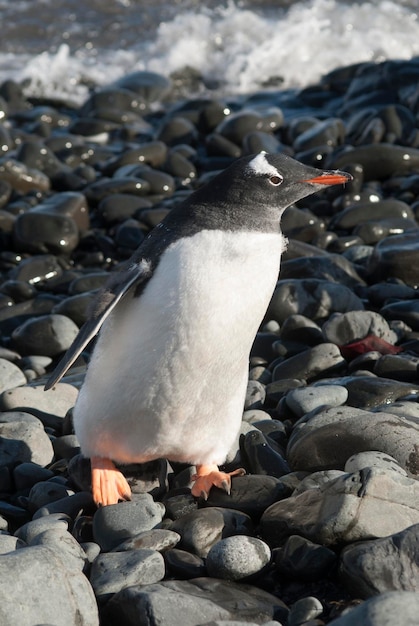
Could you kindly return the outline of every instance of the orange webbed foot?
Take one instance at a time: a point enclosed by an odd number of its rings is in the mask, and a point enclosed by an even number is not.
[[[196,467],[197,473],[191,477],[194,482],[191,492],[193,496],[202,498],[207,501],[210,490],[214,486],[223,490],[230,494],[231,488],[231,476],[242,476],[247,472],[242,468],[228,473],[220,471],[217,465],[209,465],[197,465]]]
[[[113,462],[109,459],[98,457],[91,457],[92,492],[94,501],[98,506],[104,506],[118,503],[119,500],[131,500],[131,490],[124,476],[115,466]]]

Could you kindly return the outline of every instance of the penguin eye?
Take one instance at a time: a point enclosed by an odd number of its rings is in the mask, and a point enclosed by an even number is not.
[[[280,185],[283,181],[283,179],[282,177],[273,175],[269,178],[269,182],[273,185],[276,186]]]

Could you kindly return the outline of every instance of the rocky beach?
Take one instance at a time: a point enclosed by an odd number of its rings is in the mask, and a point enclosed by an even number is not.
[[[166,77],[159,73],[139,70],[92,90],[81,103],[58,97],[28,95],[23,85],[10,79],[0,84],[0,624],[4,626],[115,626],[234,626],[254,624],[274,626],[415,626],[419,610],[419,297],[419,59],[355,63],[331,71],[305,89],[272,87],[245,94],[212,95],[203,76],[189,68]],[[354,181],[302,200],[283,214],[282,228],[289,241],[275,292],[253,347],[241,432],[225,464],[228,471],[244,466],[247,475],[233,478],[230,496],[214,488],[206,502],[190,495],[192,468],[165,460],[122,468],[133,490],[132,501],[96,509],[90,493],[88,460],[81,457],[71,413],[90,358],[88,349],[61,382],[48,392],[42,390],[50,372],[76,335],[99,288],[172,208],[236,158],[261,151],[286,153],[305,163],[324,169],[341,169],[351,173]]]

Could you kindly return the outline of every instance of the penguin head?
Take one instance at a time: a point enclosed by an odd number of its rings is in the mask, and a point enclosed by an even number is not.
[[[257,230],[271,229],[280,219],[284,210],[293,203],[320,190],[330,186],[348,182],[353,179],[350,174],[339,171],[324,171],[303,164],[284,154],[269,154],[262,152],[258,154],[240,158],[191,196],[191,202],[195,209],[203,208],[208,218],[208,212],[212,213],[215,219],[223,220],[227,228],[229,224],[237,228],[241,224]]]
[[[247,197],[252,201],[256,201],[265,206],[274,206],[280,211],[297,201],[320,190],[330,186],[349,182],[353,178],[350,174],[339,171],[325,171],[314,168],[301,163],[284,154],[269,154],[263,152],[242,159],[243,184],[246,188]]]

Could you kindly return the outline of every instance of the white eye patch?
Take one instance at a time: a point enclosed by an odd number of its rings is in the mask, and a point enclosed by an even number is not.
[[[266,158],[266,153],[262,152],[257,155],[249,162],[248,167],[253,174],[260,175],[268,176],[277,177],[283,178],[276,168],[270,164]]]

